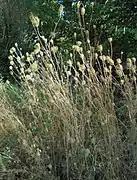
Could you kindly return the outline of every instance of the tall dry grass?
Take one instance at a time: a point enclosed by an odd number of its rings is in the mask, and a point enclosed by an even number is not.
[[[1,82],[0,91],[0,128],[1,148],[0,157],[1,173],[0,175],[1,179],[27,179],[32,180],[38,179],[85,180],[97,180],[136,179],[136,163],[137,159],[136,152],[136,92],[136,71],[135,58],[127,59],[126,73],[120,59],[115,60],[112,56],[112,39],[109,37],[110,49],[111,53],[103,56],[103,46],[92,47],[88,38],[85,42],[87,50],[79,40],[72,44],[72,49],[61,51],[54,43],[54,39],[47,39],[40,35],[38,27],[39,19],[31,14],[31,20],[40,41],[35,44],[33,52],[23,55],[17,44],[10,51],[10,72],[16,81],[16,87],[7,81],[5,84]],[[115,73],[115,78],[112,73]]]

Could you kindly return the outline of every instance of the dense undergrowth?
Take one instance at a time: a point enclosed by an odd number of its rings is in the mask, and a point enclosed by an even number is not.
[[[83,38],[82,42],[76,39],[78,34],[74,33],[74,41],[71,49],[65,49],[63,50],[55,45],[54,38],[48,39],[40,35],[39,28],[39,19],[32,14],[30,18],[35,30],[38,39],[34,46],[34,50],[23,55],[18,44],[11,48],[9,57],[10,63],[9,67],[11,76],[15,79],[16,85],[12,84],[8,81],[4,84],[1,80],[0,89],[0,167],[0,179],[5,180],[25,179],[32,180],[53,180],[89,180],[106,180],[137,179],[137,152],[136,154],[137,143],[136,118],[137,120],[136,107],[137,103],[136,88],[136,57],[127,58],[126,64],[122,62],[122,57],[113,60],[113,39],[108,37],[108,43],[110,47],[109,53],[104,55],[102,44],[95,47],[91,46],[86,29],[81,31]],[[83,7],[80,12],[84,21],[85,10]]]

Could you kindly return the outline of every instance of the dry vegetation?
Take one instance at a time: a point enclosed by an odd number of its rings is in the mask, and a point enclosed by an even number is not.
[[[120,58],[116,60],[112,56],[112,38],[107,39],[110,46],[110,54],[103,55],[103,46],[92,47],[88,38],[84,41],[84,49],[82,43],[76,39],[70,50],[65,49],[63,52],[54,44],[54,39],[47,39],[40,35],[38,27],[39,23],[39,19],[31,14],[31,20],[39,39],[34,47],[34,51],[23,55],[17,44],[10,51],[10,72],[16,81],[16,86],[11,84],[9,81],[0,85],[0,147],[0,178],[3,180],[27,179],[32,180],[56,179],[54,180],[106,180],[137,179],[137,175],[136,170],[137,166],[136,139],[137,134],[136,129],[136,107],[137,103],[136,94],[136,58],[128,58],[124,68]]]

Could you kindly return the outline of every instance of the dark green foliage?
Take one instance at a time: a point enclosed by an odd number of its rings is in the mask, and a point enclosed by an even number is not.
[[[120,57],[121,50],[124,52],[123,58],[126,58],[128,56],[137,56],[136,47],[137,49],[137,26],[136,22],[137,16],[137,9],[135,0],[128,1],[116,0],[109,0],[111,1],[103,0],[98,1],[82,0],[82,4],[81,7],[85,5],[86,12],[84,20],[85,25],[81,17],[81,26],[80,24],[77,11],[77,6],[74,2],[72,7],[72,1],[68,0],[63,0],[64,10],[64,15],[59,19],[59,11],[58,13],[59,4],[57,0],[38,0],[24,0],[20,1],[10,0],[2,0],[1,4],[0,13],[1,18],[0,23],[0,71],[3,76],[8,77],[8,51],[16,42],[26,51],[27,46],[27,51],[33,47],[33,41],[35,37],[35,33],[33,28],[29,20],[29,15],[31,11],[40,18],[41,22],[40,26],[40,30],[45,37],[51,37],[56,36],[55,40],[60,47],[60,49],[65,49],[70,47],[70,43],[74,40],[73,36],[74,32],[77,32],[78,41],[83,39],[81,32],[82,28],[89,30],[91,43],[94,47],[98,44],[104,44],[104,50],[107,51],[109,46],[107,42],[108,37],[113,37],[113,52],[114,58]],[[94,5],[90,4],[94,1]]]
[[[22,34],[23,36],[23,25],[24,21],[21,20],[24,18],[23,15],[24,7],[22,1],[11,1],[3,0],[1,1],[0,14],[0,52],[0,73],[5,76],[7,75],[8,67],[8,52],[11,46],[13,46],[14,42],[19,42],[23,41]]]

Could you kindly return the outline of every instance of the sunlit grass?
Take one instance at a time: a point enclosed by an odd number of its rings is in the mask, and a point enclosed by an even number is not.
[[[128,58],[124,67],[121,58],[113,59],[113,39],[109,38],[110,49],[109,54],[103,54],[103,44],[96,45],[98,47],[93,47],[88,37],[84,43],[76,38],[70,49],[65,49],[62,52],[56,45],[54,38],[48,39],[40,35],[39,28],[39,21],[38,17],[33,17],[31,16],[32,23],[38,36],[38,41],[34,46],[34,50],[31,52],[22,53],[18,44],[11,48],[9,58],[10,63],[9,70],[16,83],[16,87],[8,81],[0,84],[0,135],[1,139],[0,160],[2,178],[6,177],[6,172],[9,179],[15,179],[17,175],[25,179],[60,179],[64,180],[75,179],[128,179],[128,177],[136,178],[136,163],[137,159],[136,150],[136,99],[136,58]],[[82,10],[82,17],[84,18],[84,10]]]

